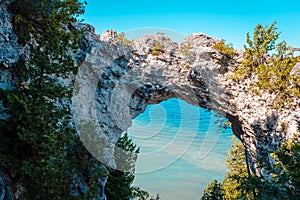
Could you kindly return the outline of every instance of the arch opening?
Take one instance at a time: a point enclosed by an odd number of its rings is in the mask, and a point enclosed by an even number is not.
[[[182,100],[175,98],[171,98],[156,104],[148,105],[144,112],[138,115],[133,121],[132,125],[127,131],[129,135],[137,145],[141,148],[136,165],[135,181],[134,185],[149,191],[152,196],[155,196],[158,192],[163,199],[199,199],[202,195],[203,191],[207,184],[216,178],[222,180],[226,171],[225,158],[227,150],[231,148],[231,139],[228,137],[232,135],[231,128],[224,128],[225,118],[213,111],[194,106]]]

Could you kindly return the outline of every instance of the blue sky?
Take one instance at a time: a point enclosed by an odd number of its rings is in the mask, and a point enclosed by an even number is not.
[[[258,0],[247,1],[239,0],[185,0],[181,1],[173,0],[153,0],[149,1],[137,0],[107,0],[103,1],[97,0],[87,0],[88,4],[86,8],[86,12],[84,16],[85,22],[91,24],[96,28],[96,32],[100,34],[107,29],[113,29],[119,32],[126,32],[136,28],[154,27],[174,30],[185,35],[201,32],[211,36],[224,39],[229,43],[233,43],[235,47],[242,48],[245,41],[245,36],[247,32],[252,33],[254,28],[257,24],[270,25],[275,19],[277,22],[277,26],[281,33],[281,39],[285,39],[289,44],[295,47],[300,47],[300,0],[286,0],[282,1]]]

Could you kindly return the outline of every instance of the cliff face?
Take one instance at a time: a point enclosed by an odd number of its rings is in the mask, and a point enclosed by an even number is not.
[[[234,82],[227,77],[233,72],[227,61],[221,62],[224,57],[211,46],[221,40],[201,34],[193,34],[187,37],[183,43],[178,44],[161,34],[147,35],[138,40],[129,43],[121,38],[113,31],[105,31],[101,37],[92,32],[87,32],[86,37],[81,44],[82,49],[77,56],[83,62],[77,75],[72,102],[72,113],[80,136],[87,149],[99,160],[108,166],[115,167],[114,152],[114,146],[122,132],[127,130],[136,116],[144,111],[147,105],[155,104],[167,99],[176,97],[194,105],[214,110],[226,117],[231,121],[234,134],[242,141],[246,148],[251,169],[259,176],[266,176],[263,169],[258,168],[257,159],[263,158],[266,163],[270,162],[268,152],[275,150],[283,142],[295,134],[299,135],[300,121],[300,99],[293,99],[292,104],[288,105],[281,110],[272,109],[272,102],[274,96],[267,94],[258,96],[250,92],[250,84],[253,80],[249,79],[241,83]],[[11,89],[11,73],[12,69],[22,53],[17,44],[17,36],[12,32],[11,16],[7,10],[8,1],[0,3],[0,89]],[[0,170],[0,200],[17,196],[9,192],[9,185],[3,181],[5,178]],[[10,116],[0,103],[0,121],[5,122]],[[162,45],[157,56],[150,52],[155,48],[157,41]],[[99,199],[104,198],[102,185],[106,182],[102,181],[100,186],[102,195]],[[234,62],[239,63],[241,58],[237,57]],[[187,49],[189,53],[182,53]]]
[[[12,87],[11,70],[12,68],[18,60],[19,58],[19,47],[17,41],[17,37],[14,33],[12,29],[13,28],[11,23],[12,17],[10,13],[8,11],[8,6],[10,2],[11,1],[5,1],[0,3],[0,89],[9,89]],[[6,120],[9,116],[5,109],[3,108],[1,98],[0,101],[0,124],[2,120]],[[1,97],[1,92],[0,95]]]

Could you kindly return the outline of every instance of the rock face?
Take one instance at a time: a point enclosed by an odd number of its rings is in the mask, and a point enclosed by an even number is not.
[[[86,38],[80,44],[83,50],[75,57],[83,62],[77,75],[72,103],[72,109],[74,120],[77,126],[78,133],[87,149],[99,160],[108,166],[115,167],[114,152],[114,146],[123,131],[127,130],[136,116],[144,111],[147,105],[155,104],[167,99],[176,97],[196,106],[214,110],[226,117],[231,121],[234,134],[242,141],[247,150],[249,163],[253,172],[259,176],[267,176],[263,169],[259,168],[257,159],[263,158],[265,163],[271,162],[268,153],[274,150],[293,135],[299,135],[300,121],[300,99],[293,99],[292,104],[288,105],[281,110],[272,109],[272,102],[274,96],[267,94],[259,96],[250,92],[251,79],[238,83],[232,81],[227,77],[232,73],[232,69],[224,62],[220,62],[222,55],[211,47],[221,40],[202,34],[193,34],[189,36],[180,44],[174,42],[162,34],[147,35],[133,42],[122,40],[115,31],[105,31],[101,37],[92,32],[86,32]],[[15,64],[21,54],[17,42],[17,38],[12,31],[11,16],[7,10],[8,2],[0,2],[0,89],[11,89],[11,69]],[[0,199],[10,199],[9,185],[4,182],[3,175],[0,170]],[[0,120],[5,121],[9,116],[0,103]],[[106,180],[102,180],[100,186],[102,193],[97,199],[106,199],[103,190]],[[158,56],[151,51],[156,48],[158,41],[161,45]],[[241,57],[237,57],[235,62],[239,62]]]
[[[5,182],[3,174],[1,170],[0,171],[0,199],[3,200],[12,200],[13,198],[13,197],[10,191],[11,191],[10,187],[8,186],[7,182]]]
[[[11,14],[8,11],[8,6],[10,2],[11,1],[1,1],[0,6],[0,98],[1,96],[1,89],[5,90],[6,89],[11,89],[12,85],[11,70],[14,65],[15,65],[19,58],[19,49],[17,41],[17,36],[14,34],[13,29],[11,22],[12,18]],[[0,100],[0,124],[4,119],[4,121],[8,119],[9,116],[6,110],[6,109],[3,108],[2,103],[2,97]]]
[[[113,147],[121,133],[129,128],[133,118],[144,111],[147,105],[155,104],[167,99],[176,97],[194,105],[214,110],[226,117],[231,121],[234,134],[241,139],[247,150],[251,170],[259,176],[266,175],[263,170],[258,168],[257,159],[264,158],[266,163],[270,162],[268,153],[278,148],[280,144],[295,134],[299,134],[300,116],[299,99],[294,99],[292,104],[279,111],[271,108],[274,96],[267,94],[260,96],[250,93],[250,79],[238,84],[227,77],[233,72],[231,68],[221,63],[222,56],[211,46],[221,40],[201,34],[195,34],[188,36],[182,44],[178,44],[161,34],[147,35],[129,45],[123,43],[114,31],[106,31],[92,46],[91,50],[82,64],[76,80],[78,89],[73,98],[73,112],[75,121],[79,124],[91,122],[95,125],[100,138],[105,141],[104,154],[97,155],[98,159],[110,166],[114,166],[113,157]],[[155,41],[159,41],[163,46],[159,55],[152,55],[151,50],[155,48]],[[88,132],[79,129],[82,138],[90,137]],[[182,53],[187,44],[192,44],[187,55]],[[94,151],[93,145],[87,142],[86,146],[91,147],[90,151]],[[237,62],[241,57],[236,57]]]

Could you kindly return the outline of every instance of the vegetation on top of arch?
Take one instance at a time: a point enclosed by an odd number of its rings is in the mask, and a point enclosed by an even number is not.
[[[294,57],[290,47],[287,45],[286,41],[278,42],[280,34],[277,30],[276,21],[269,26],[264,26],[260,24],[255,27],[252,37],[248,32],[246,38],[247,45],[243,45],[245,50],[242,63],[234,65],[231,61],[237,53],[232,47],[232,45],[226,45],[224,40],[214,45],[213,48],[219,51],[223,55],[223,59],[234,68],[234,73],[229,77],[238,82],[252,77],[255,81],[251,82],[251,91],[257,94],[267,92],[276,96],[273,102],[273,107],[281,109],[284,106],[290,104],[293,97],[298,98],[300,97],[300,78],[299,73],[296,72],[294,68],[297,62],[300,62],[299,57]]]

